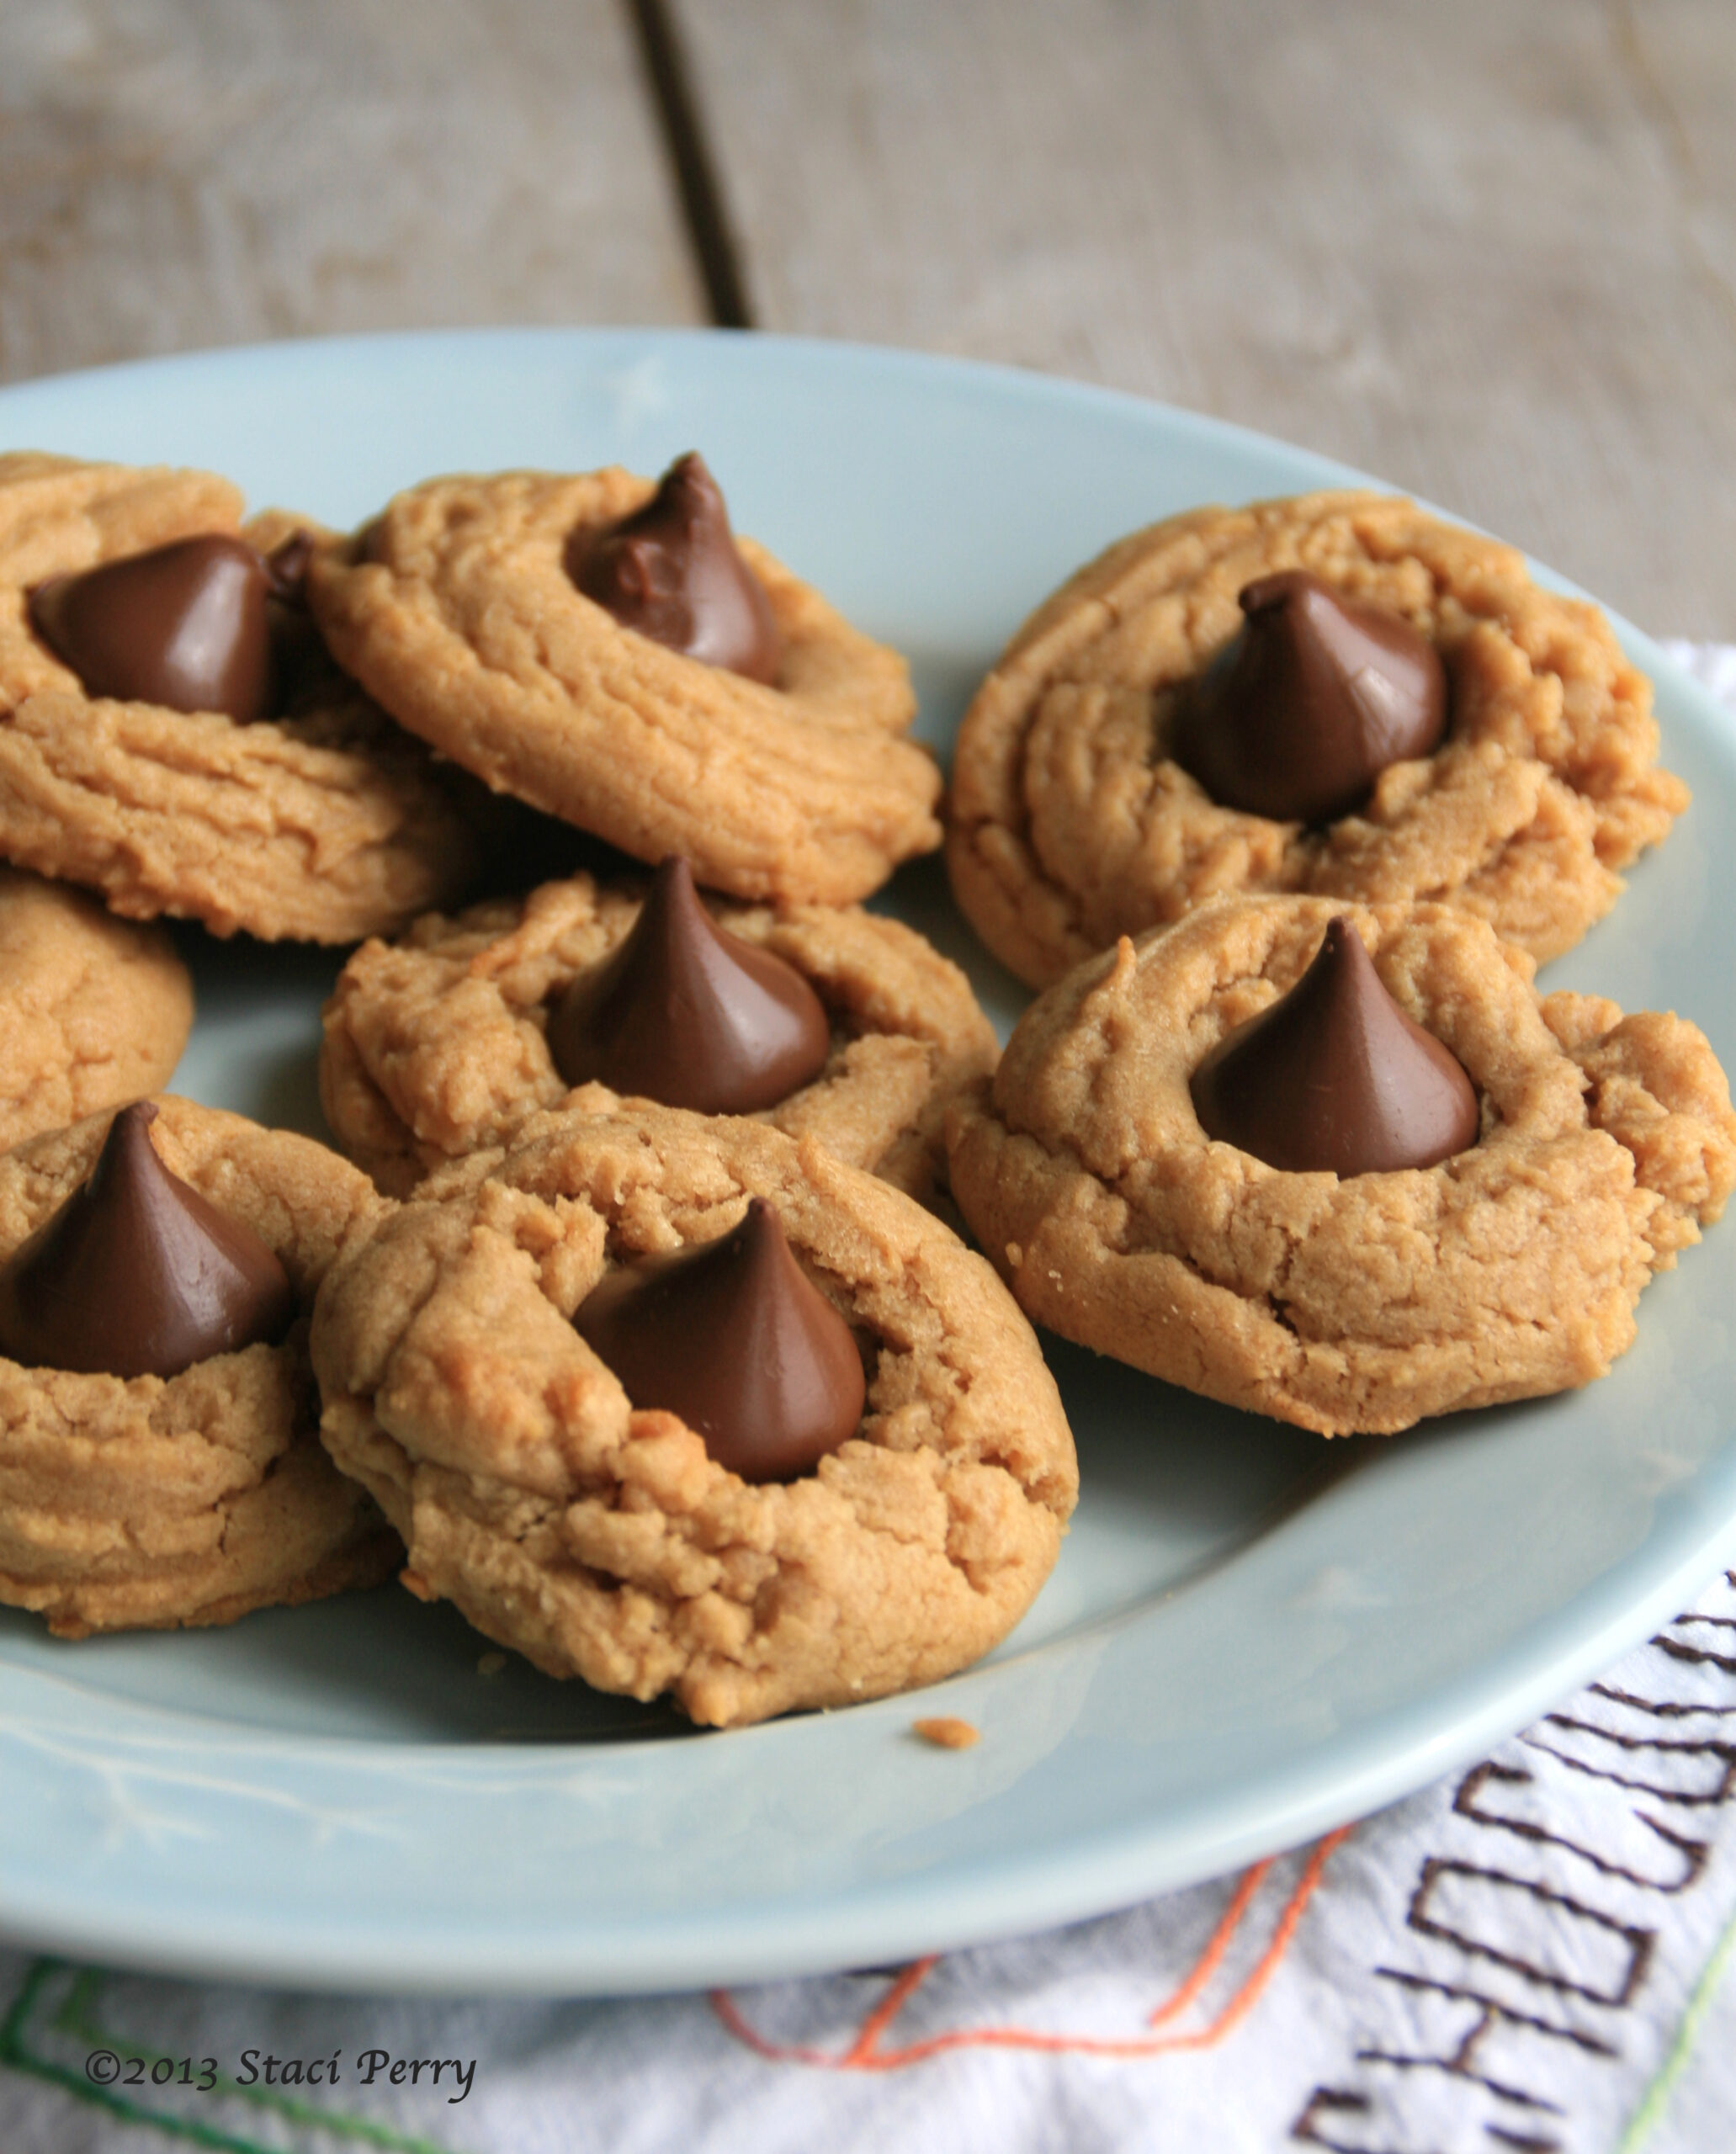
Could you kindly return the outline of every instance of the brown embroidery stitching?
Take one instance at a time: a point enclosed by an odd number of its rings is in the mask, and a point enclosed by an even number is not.
[[[1526,1734],[1519,1738],[1527,1748],[1550,1757],[1570,1770],[1662,1801],[1687,1807],[1717,1806],[1728,1800],[1736,1785],[1736,1746],[1712,1740],[1700,1743],[1657,1742],[1638,1743],[1631,1739],[1611,1736],[1606,1739],[1626,1747],[1718,1757],[1723,1761],[1723,1771],[1716,1790],[1699,1792],[1668,1788],[1598,1766]],[[1585,1724],[1568,1722],[1558,1724],[1583,1728]],[[1606,1732],[1594,1729],[1590,1732],[1602,1736]]]
[[[1627,2008],[1648,1976],[1658,1932],[1620,1922],[1579,1900],[1508,1873],[1431,1855],[1422,1865],[1406,1918],[1413,1929],[1504,1967],[1547,1992],[1619,2009]],[[1430,1912],[1430,1893],[1455,1875],[1517,1890],[1540,1906],[1590,1922],[1627,1948],[1627,1971],[1606,1994],[1550,1972],[1515,1951],[1505,1951],[1458,1929]],[[1677,1881],[1650,1879],[1531,1819],[1505,1816],[1489,1802],[1495,1786],[1536,1783],[1525,1769],[1487,1760],[1466,1775],[1455,1791],[1452,1810],[1470,1825],[1574,1854],[1598,1872],[1641,1890],[1672,1897],[1698,1883],[1707,1870],[1711,1844],[1676,1831],[1634,1805],[1627,1813],[1681,1857],[1684,1872]],[[1411,1971],[1378,1966],[1376,1974],[1405,1987],[1473,2006],[1478,2014],[1449,2059],[1413,2059],[1373,2049],[1357,2051],[1358,2062],[1415,2068],[1425,2064],[1526,2104],[1541,2099],[1467,2070],[1489,2029],[1502,2022],[1570,2043],[1591,2056],[1615,2059],[1620,2049],[1590,2031],[1532,2015],[1479,1989]],[[1680,1806],[1719,1808],[1736,1796],[1736,1743],[1635,1736],[1559,1712],[1542,1724],[1609,1744],[1624,1760],[1673,1753],[1723,1761],[1717,1791],[1698,1793],[1659,1786],[1563,1751],[1531,1732],[1519,1738],[1535,1752],[1588,1779]],[[1317,2086],[1292,2127],[1292,2137],[1342,2154],[1404,2154],[1397,2148],[1352,2147],[1329,2135],[1324,2124],[1333,2112],[1366,2114],[1373,2108],[1369,2098],[1350,2088]],[[1587,1695],[1665,1722],[1702,1714],[1720,1722],[1736,1715],[1736,1703],[1648,1697],[1605,1682],[1590,1686]],[[1679,1663],[1736,1675],[1736,1658],[1665,1633],[1650,1642],[1658,1652]],[[1484,2123],[1487,2137],[1530,2154],[1553,2154],[1560,2142]],[[1676,1622],[1723,1631],[1736,1630],[1736,1617],[1688,1613]],[[1736,1568],[1725,1573],[1726,1583],[1736,1590]]]
[[[1355,2146],[1326,2135],[1319,2125],[1316,2112],[1336,2110],[1351,2114],[1366,2114],[1372,2106],[1367,2097],[1349,2089],[1317,2086],[1292,2129],[1293,2139],[1327,2150],[1325,2154],[1415,2154],[1413,2151],[1391,2146],[1372,2148],[1364,2145]],[[1510,2133],[1496,2125],[1484,2124],[1487,2135],[1526,2154],[1560,2154],[1562,2141]]]
[[[1356,2061],[1383,2064],[1401,2070],[1433,2069],[1480,2088],[1499,2098],[1525,2109],[1559,2116],[1564,2114],[1559,2104],[1476,2069],[1479,2045],[1492,2027],[1501,2022],[1539,2024],[1543,2031],[1574,2037],[1574,2030],[1557,2029],[1541,2023],[1530,2022],[1498,2001],[1467,1990],[1419,1980],[1411,1986],[1446,1994],[1456,2000],[1473,2003],[1479,2008],[1476,2017],[1449,2055],[1435,2056],[1365,2048],[1356,2051]],[[1604,2046],[1588,2040],[1583,2045],[1595,2051]],[[1378,1974],[1394,1974],[1394,1971],[1380,1968]]]
[[[1544,2111],[1558,2116],[1564,2114],[1560,2105],[1468,2069],[1464,2054],[1487,2028],[1487,2017],[1468,2036],[1459,2052],[1449,2058],[1397,2053],[1374,2049],[1360,2049],[1354,2053],[1358,2061],[1372,2061],[1403,2070],[1437,2070],[1483,2088],[1500,2098],[1526,2109]]]
[[[1588,1686],[1590,1693],[1625,1706],[1660,1718],[1687,1717],[1698,1715],[1722,1717],[1736,1716],[1736,1705],[1720,1705],[1645,1699],[1601,1682]]]
[[[1719,1756],[1728,1764],[1736,1755],[1736,1743],[1714,1737],[1696,1739],[1654,1736],[1636,1736],[1606,1728],[1563,1712],[1553,1712],[1545,1715],[1541,1724],[1588,1734],[1627,1751],[1649,1750],[1669,1754]]]
[[[1407,1915],[1408,1924],[1423,1935],[1435,1937],[1517,1972],[1536,1984],[1602,2004],[1628,2003],[1644,1977],[1656,1940],[1656,1932],[1623,1924],[1566,1894],[1553,1891],[1530,1880],[1451,1859],[1432,1857],[1426,1859]],[[1563,1910],[1622,1940],[1629,1949],[1627,1969],[1614,1993],[1605,1993],[1551,1972],[1517,1955],[1504,1952],[1429,1916],[1424,1910],[1430,1896],[1442,1880],[1453,1876],[1479,1879],[1523,1893],[1539,1906]]]
[[[1682,1875],[1674,1881],[1648,1876],[1608,1860],[1561,1834],[1554,1833],[1532,1822],[1479,1807],[1477,1799],[1489,1783],[1536,1785],[1532,1774],[1487,1761],[1468,1773],[1455,1794],[1453,1811],[1474,1822],[1507,1832],[1533,1844],[1556,1846],[1580,1857],[1601,1872],[1643,1887],[1675,1895],[1697,1881],[1711,1854],[1710,1844],[1673,1832],[1660,1821],[1637,1810],[1632,1812],[1637,1820],[1682,1857]]]
[[[1498,2019],[1569,2042],[1587,2052],[1608,2060],[1620,2054],[1612,2045],[1587,2030],[1522,2013],[1510,2004],[1475,1989],[1403,1970],[1381,1966],[1373,1970],[1378,1976],[1415,1990],[1436,1993],[1452,2000],[1471,2003],[1484,2008],[1486,2016],[1479,2030]]]
[[[1688,1663],[1715,1666],[1725,1673],[1736,1675],[1736,1655],[1726,1655],[1693,1647],[1682,1641],[1663,1636],[1654,1641],[1660,1648],[1673,1658]]]
[[[1372,2105],[1367,2098],[1350,2090],[1317,2087],[1292,2129],[1292,2136],[1298,2141],[1328,2150],[1328,2154],[1399,2154],[1399,2150],[1353,2148],[1340,2141],[1327,2138],[1315,2125],[1316,2109],[1335,2109],[1359,2114],[1367,2112]]]

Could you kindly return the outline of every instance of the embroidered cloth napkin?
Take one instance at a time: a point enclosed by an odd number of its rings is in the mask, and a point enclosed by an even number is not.
[[[1736,2140],[1736,1568],[1655,1638],[1487,1759],[1376,1817],[1246,1870],[1095,1922],[910,1966],[704,1996],[608,2001],[438,2001],[304,1997],[116,1973],[0,1950],[0,2154],[155,2154],[171,2145],[295,2154],[373,2149],[515,2154],[1052,2154],[1128,2149],[1233,2154],[1300,2146],[1360,2154],[1723,2154]],[[1736,647],[1669,647],[1736,712]]]

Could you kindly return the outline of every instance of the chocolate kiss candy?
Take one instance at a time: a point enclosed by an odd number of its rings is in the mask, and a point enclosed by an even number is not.
[[[266,577],[268,597],[284,605],[305,611],[306,607],[306,578],[315,545],[313,534],[305,529],[296,529],[279,543],[269,554],[262,557],[262,565]]]
[[[1293,1172],[1331,1170],[1341,1176],[1430,1166],[1468,1148],[1478,1138],[1480,1117],[1476,1091],[1454,1055],[1401,1010],[1385,989],[1351,920],[1341,916],[1329,923],[1320,949],[1296,985],[1270,1008],[1229,1035],[1202,1062],[1190,1081],[1195,1110],[1208,1135],[1234,1145],[1270,1165]]]
[[[618,1377],[636,1409],[672,1411],[700,1435],[712,1459],[750,1482],[785,1480],[803,1473],[857,1432],[865,1399],[863,1370],[852,1333],[841,1317],[802,1271],[789,1249],[777,1213],[765,1200],[756,1197],[735,1229],[702,1247],[653,1257],[608,1274],[573,1318],[576,1329]]]
[[[141,1101],[116,1114],[90,1178],[0,1269],[0,1353],[26,1366],[119,1377],[172,1377],[204,1358],[281,1338],[295,1314],[295,1297],[282,1264],[251,1228],[222,1212],[162,1165],[147,1135],[157,1109]]]
[[[1445,731],[1447,712],[1446,672],[1431,643],[1397,614],[1345,598],[1313,574],[1298,570],[1275,574],[1250,584],[1239,593],[1245,623],[1180,702],[1171,754],[1220,804],[1276,820],[1325,824],[1358,807],[1380,772],[1392,763],[1431,754]]]
[[[30,619],[38,634],[77,676],[90,696],[152,703],[183,712],[219,712],[247,724],[266,715],[272,687],[266,599],[273,589],[266,565],[254,549],[236,538],[215,534],[190,538],[43,583],[29,597]]]
[[[765,590],[735,548],[723,496],[699,454],[689,452],[670,467],[647,506],[595,539],[576,538],[567,565],[577,587],[625,626],[684,655],[769,685],[776,682],[781,659],[780,638]]]
[[[686,861],[671,855],[661,862],[633,931],[613,954],[569,987],[551,1015],[547,1037],[556,1067],[570,1085],[599,1080],[618,1092],[703,1113],[749,1113],[777,1103],[815,1076],[828,1058],[831,1038],[826,1011],[807,980],[784,961],[720,930],[703,907]]]

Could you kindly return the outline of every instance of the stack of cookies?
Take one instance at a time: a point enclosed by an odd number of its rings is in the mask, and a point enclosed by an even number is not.
[[[442,479],[410,489],[350,537],[279,512],[252,519],[221,480],[16,454],[0,462],[0,945],[12,952],[0,1225],[0,1594],[63,1634],[201,1622],[399,1575],[540,1667],[726,1725],[886,1695],[956,1671],[1006,1637],[1049,1574],[1078,1489],[1073,1441],[1030,1318],[1175,1383],[1331,1435],[1584,1383],[1630,1342],[1640,1288],[1719,1212],[1736,1178],[1736,1126],[1722,1070],[1691,1024],[1532,984],[1618,897],[1621,872],[1686,805],[1657,758],[1647,689],[1594,609],[1537,590],[1514,554],[1380,496],[1340,494],[1182,517],[1117,544],[1037,611],[982,687],[961,730],[945,842],[958,902],[992,951],[1042,991],[1003,1055],[964,974],[909,928],[862,906],[902,862],[940,846],[940,772],[906,735],[916,708],[905,665],[745,537],[696,454],[652,480],[620,471]],[[186,1040],[192,994],[161,916],[231,934],[351,946],[326,1006],[320,1090],[338,1151],[154,1093]]]
[[[651,482],[623,473],[440,480],[411,490],[349,539],[283,514],[252,519],[223,480],[18,455],[0,459],[0,846],[39,905],[77,882],[77,917],[152,979],[150,1023],[105,988],[106,1093],[61,1075],[35,1138],[0,1163],[0,1597],[44,1613],[56,1632],[208,1621],[378,1578],[389,1567],[544,1667],[724,1723],[883,1695],[958,1669],[1005,1636],[1049,1574],[1077,1490],[1071,1436],[1027,1320],[943,1220],[946,1107],[995,1064],[995,1040],[962,974],[909,929],[860,908],[900,861],[939,845],[939,771],[905,736],[915,708],[905,666],[730,526],[719,491],[697,455]],[[321,1093],[348,1158],[180,1101],[141,1101],[173,1068],[192,1014],[186,975],[161,933],[112,918],[190,917],[215,933],[355,944],[327,1008]],[[522,869],[559,827],[590,862],[527,891]]]
[[[0,1599],[40,1611],[65,1636],[121,1626],[214,1621],[385,1578],[398,1561],[396,1539],[370,1497],[336,1471],[322,1446],[306,1335],[314,1294],[338,1247],[379,1208],[368,1177],[322,1146],[182,1101],[141,1102],[173,1072],[194,1016],[189,975],[157,920],[175,915],[227,934],[341,942],[406,921],[463,889],[477,857],[465,813],[432,757],[331,662],[307,615],[302,584],[315,533],[282,517],[242,524],[240,495],[220,478],[24,454],[0,457],[0,857],[10,863],[0,887],[8,1065],[0,1201]]]
[[[952,1111],[948,1139],[955,1200],[1025,1309],[1054,1330],[1205,1395],[1326,1433],[1401,1430],[1423,1416],[1560,1391],[1601,1375],[1632,1340],[1640,1289],[1721,1212],[1736,1179],[1736,1128],[1723,1071],[1693,1024],[1580,995],[1537,995],[1536,964],[1570,947],[1618,899],[1621,870],[1665,836],[1687,791],[1659,767],[1649,690],[1595,607],[1539,589],[1515,552],[1384,496],[1337,492],[1184,515],[1128,537],[1079,571],[1022,627],[974,700],[959,735],[947,859],[958,901],[993,950],[1042,993],[1020,1023],[995,1074]]]

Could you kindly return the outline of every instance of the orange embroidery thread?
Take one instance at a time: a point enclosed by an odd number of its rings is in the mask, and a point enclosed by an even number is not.
[[[750,2024],[726,1990],[710,1992],[712,2008],[728,2031],[763,2059],[836,2071],[881,2071],[904,2068],[951,2051],[967,2047],[993,2047],[1133,2060],[1176,2051],[1208,2048],[1224,2038],[1250,2012],[1278,1967],[1332,1854],[1355,1828],[1346,1826],[1318,1842],[1286,1902],[1265,1951],[1214,2019],[1200,2029],[1118,2039],[1063,2035],[1015,2026],[956,2029],[897,2047],[881,2048],[881,2039],[939,1960],[937,1954],[916,1960],[901,1971],[884,1996],[866,2017],[853,2042],[842,2052],[769,2042]],[[1270,1859],[1250,1865],[1194,1966],[1175,1991],[1149,2014],[1147,2024],[1155,2029],[1180,2014],[1198,1996],[1222,1961],[1271,1865]]]

